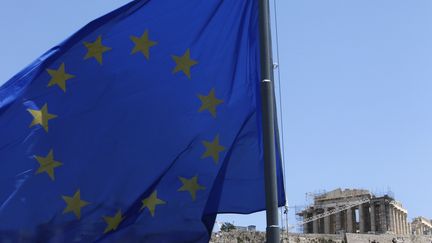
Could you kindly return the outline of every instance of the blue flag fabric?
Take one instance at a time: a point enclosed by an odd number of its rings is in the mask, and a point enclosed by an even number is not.
[[[258,5],[256,0],[231,1],[213,0],[142,0],[133,2],[92,22],[61,44],[53,48],[2,86],[0,90],[0,239],[36,242],[204,242],[208,240],[217,213],[251,213],[265,209],[262,138],[259,87]],[[278,160],[279,205],[285,205],[280,165]]]

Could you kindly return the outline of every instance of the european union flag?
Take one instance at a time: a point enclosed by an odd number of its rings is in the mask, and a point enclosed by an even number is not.
[[[207,241],[217,213],[251,213],[265,209],[261,113],[259,91],[258,0],[138,0],[92,22],[61,44],[50,50],[0,88],[0,239],[27,242],[196,242]],[[280,206],[285,204],[280,168],[278,174]]]

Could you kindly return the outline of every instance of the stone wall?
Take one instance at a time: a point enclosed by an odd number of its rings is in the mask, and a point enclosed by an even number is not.
[[[343,235],[329,234],[290,234],[288,239],[290,240],[288,242],[286,237],[283,238],[282,242],[287,243],[339,243],[345,243],[345,240]]]
[[[347,242],[350,243],[367,243],[371,242],[376,243],[431,243],[432,241],[432,236],[420,236],[416,235],[404,236],[400,236],[392,234],[383,234],[379,235],[369,234],[346,234]]]
[[[372,234],[350,234],[348,233],[344,235],[339,235],[331,234],[327,235],[323,234],[290,234],[287,241],[287,235],[281,237],[281,242],[284,243],[432,243],[432,236],[420,236],[416,235],[408,236],[399,236],[392,234],[382,234],[378,235]],[[216,233],[212,235],[211,243],[258,243],[265,242],[265,232],[232,231],[234,232],[224,232]]]
[[[258,243],[265,242],[265,232],[258,232],[236,231],[230,232],[223,232],[217,233],[212,235],[211,243],[244,243],[248,242],[253,243]],[[336,235],[332,234],[328,235],[322,234],[317,235],[311,234],[289,234],[289,242],[286,235],[282,235],[281,240],[282,243],[341,243],[345,243],[343,235]]]
[[[265,240],[265,234],[264,232],[260,232],[236,231],[232,231],[230,232],[225,232],[213,233],[211,238],[210,243],[227,243],[258,242],[264,242]]]

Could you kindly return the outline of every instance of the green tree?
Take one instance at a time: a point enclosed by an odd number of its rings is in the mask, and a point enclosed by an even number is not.
[[[221,231],[226,232],[228,232],[235,229],[235,226],[233,224],[226,222],[227,223],[223,223],[221,227]]]

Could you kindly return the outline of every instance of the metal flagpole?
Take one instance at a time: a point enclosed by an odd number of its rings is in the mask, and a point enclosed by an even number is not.
[[[267,223],[266,234],[267,243],[280,243],[280,233],[278,215],[277,182],[276,174],[275,127],[275,106],[273,84],[273,66],[271,40],[270,22],[269,1],[267,0],[259,0],[259,13],[260,45],[261,71],[261,80],[262,116],[263,128],[264,162],[266,205],[266,219]]]

